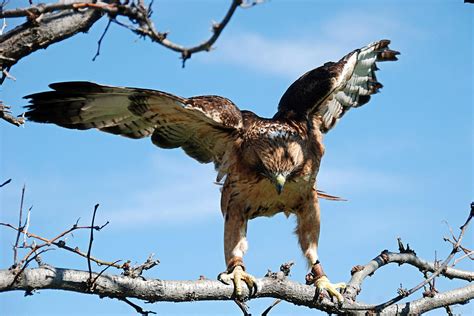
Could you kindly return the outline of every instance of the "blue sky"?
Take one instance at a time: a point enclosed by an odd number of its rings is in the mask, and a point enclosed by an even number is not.
[[[88,32],[28,56],[10,71],[17,81],[5,81],[0,98],[18,114],[25,103],[21,96],[47,89],[48,83],[71,80],[86,80],[106,84],[153,88],[184,96],[215,94],[226,96],[243,109],[250,109],[263,116],[273,116],[281,94],[299,75],[330,60],[337,60],[350,51],[379,39],[392,39],[392,48],[402,52],[399,62],[381,64],[378,77],[385,87],[366,106],[349,112],[325,138],[326,151],[318,178],[320,189],[347,198],[348,202],[322,201],[322,226],[319,255],[332,282],[348,281],[351,266],[366,263],[384,249],[396,250],[396,238],[400,237],[426,259],[444,258],[451,249],[441,238],[449,233],[445,221],[455,228],[464,222],[473,194],[473,7],[457,1],[312,1],[273,1],[252,8],[238,10],[212,52],[193,55],[182,70],[178,56],[113,24],[104,41],[100,57],[92,63],[98,40],[107,22],[103,20]],[[202,165],[185,156],[181,150],[164,150],[154,147],[148,139],[136,141],[94,131],[76,131],[32,123],[20,129],[0,122],[0,181],[12,178],[12,183],[0,190],[0,221],[16,223],[21,187],[27,185],[26,206],[33,205],[30,231],[50,237],[69,227],[80,217],[83,224],[88,223],[95,203],[100,203],[97,222],[110,221],[110,225],[95,236],[93,254],[107,260],[123,259],[141,263],[152,252],[163,262],[145,276],[163,279],[196,279],[201,275],[214,279],[225,267],[223,253],[223,226],[219,205],[219,188],[214,184],[215,174],[211,165]],[[291,278],[303,282],[306,266],[293,232],[295,219],[278,216],[250,221],[248,234],[249,248],[245,261],[249,272],[259,277],[289,260],[296,261]],[[121,302],[84,295],[54,291],[42,291],[26,299],[21,292],[0,294],[0,308],[8,315],[112,314],[136,315],[130,307]],[[155,1],[154,16],[158,29],[170,32],[169,39],[185,44],[194,44],[208,37],[211,20],[220,20],[227,9],[228,1]],[[388,266],[364,283],[360,299],[369,303],[378,303],[394,296],[399,285],[410,288],[420,282],[422,275],[411,267]],[[162,303],[146,306],[162,315],[241,314],[232,302],[199,302],[182,304]],[[44,260],[54,266],[87,269],[87,261],[60,251],[54,251],[44,255]],[[14,233],[0,228],[0,267],[11,266]],[[283,302],[272,311],[272,315],[309,315],[315,312]],[[68,238],[67,243],[87,249],[88,232],[79,232]],[[251,313],[260,314],[273,300],[257,300],[249,303]],[[455,313],[473,313],[471,305],[453,308]],[[441,290],[450,288],[450,284],[441,279],[437,284]],[[28,1],[12,0],[8,6],[26,5]],[[461,262],[459,268],[473,269],[472,263]],[[472,232],[465,241],[472,247]]]

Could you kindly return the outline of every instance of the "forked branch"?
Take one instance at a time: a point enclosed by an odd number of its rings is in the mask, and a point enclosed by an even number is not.
[[[73,36],[79,32],[87,32],[92,25],[104,15],[118,24],[126,27],[141,36],[149,39],[171,50],[180,53],[183,63],[195,53],[203,51],[210,51],[213,45],[219,37],[238,7],[242,4],[242,0],[232,0],[230,7],[221,22],[212,24],[212,34],[208,39],[196,45],[188,47],[169,40],[168,33],[158,31],[151,19],[152,12],[151,3],[147,8],[142,1],[96,1],[86,0],[82,2],[42,4],[32,5],[28,7],[9,10],[0,10],[0,18],[8,18],[26,17],[26,22],[15,28],[0,35],[0,70],[4,71],[0,84],[7,78],[8,70],[22,58],[39,49],[45,48],[52,44]],[[131,22],[130,26],[117,20],[121,17],[127,18]]]

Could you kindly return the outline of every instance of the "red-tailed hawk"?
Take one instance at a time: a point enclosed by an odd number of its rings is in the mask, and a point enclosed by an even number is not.
[[[185,98],[154,90],[105,86],[87,82],[63,82],[49,85],[54,90],[26,96],[31,100],[25,117],[32,121],[56,124],[66,128],[79,129],[97,128],[102,131],[132,138],[141,138],[151,136],[152,143],[162,148],[182,148],[188,155],[202,163],[214,162],[218,175],[218,181],[225,179],[222,190],[221,207],[225,222],[224,237],[224,248],[227,270],[218,277],[224,282],[234,284],[237,297],[242,295],[242,280],[251,290],[255,288],[255,278],[244,270],[243,256],[247,249],[246,233],[248,220],[261,216],[272,216],[277,213],[294,214],[297,219],[296,233],[302,250],[312,268],[306,280],[342,300],[341,294],[336,290],[344,284],[331,284],[323,272],[317,253],[320,225],[320,212],[315,181],[324,152],[323,137],[349,109],[363,105],[383,86],[376,80],[377,61],[396,61],[398,52],[388,49],[389,40],[380,40],[350,53],[337,62],[330,62],[303,75],[289,87],[280,100],[277,113],[270,119],[260,117],[249,111],[241,111],[229,99],[218,96],[200,96]]]

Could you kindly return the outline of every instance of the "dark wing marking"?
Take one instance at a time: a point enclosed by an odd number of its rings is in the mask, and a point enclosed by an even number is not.
[[[132,138],[140,138],[152,135],[153,144],[165,148],[173,148],[182,147],[187,154],[201,162],[205,163],[213,161],[218,164],[234,134],[242,125],[242,119],[240,111],[230,100],[216,96],[201,96],[187,99],[163,92],[154,90],[105,86],[87,82],[64,82],[49,85],[54,90],[34,94],[24,97],[30,99],[30,103],[27,107],[26,117],[30,120],[45,123],[53,123],[67,128],[78,129],[85,129],[96,128],[102,131]]]
[[[242,118],[240,110],[229,100],[225,98],[217,96],[199,96],[187,99],[185,105],[177,111],[167,111],[165,116],[158,116],[160,122],[157,126],[152,136],[153,143],[164,148],[171,148],[182,147],[185,152],[192,157],[203,163],[214,161],[218,165],[227,148],[231,143],[236,134],[242,127]]]
[[[319,118],[321,131],[326,132],[333,127],[346,111],[353,107],[358,107],[370,101],[370,95],[377,93],[382,86],[376,79],[375,71],[377,70],[376,61],[395,61],[399,53],[388,48],[390,40],[382,40],[370,44],[365,47],[353,51],[337,62],[329,62],[322,66],[306,73],[289,87],[280,100],[278,111],[274,118],[291,117],[305,117],[314,115]]]
[[[28,110],[25,115],[29,120],[44,123],[53,123],[70,129],[87,129],[96,128],[106,132],[120,135],[131,138],[142,138],[152,134],[156,123],[148,117],[134,115],[129,109],[135,97],[146,95],[152,95],[158,100],[165,104],[182,101],[181,98],[157,91],[153,94],[152,90],[112,87],[86,82],[64,82],[51,84],[52,91],[43,92],[25,96],[25,98],[30,99],[30,104],[26,107]]]

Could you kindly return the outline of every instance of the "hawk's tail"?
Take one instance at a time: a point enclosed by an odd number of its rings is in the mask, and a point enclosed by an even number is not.
[[[327,199],[325,200],[340,201],[347,201],[346,199],[336,196],[331,195],[326,193],[323,191],[317,190],[317,192],[318,198]]]

